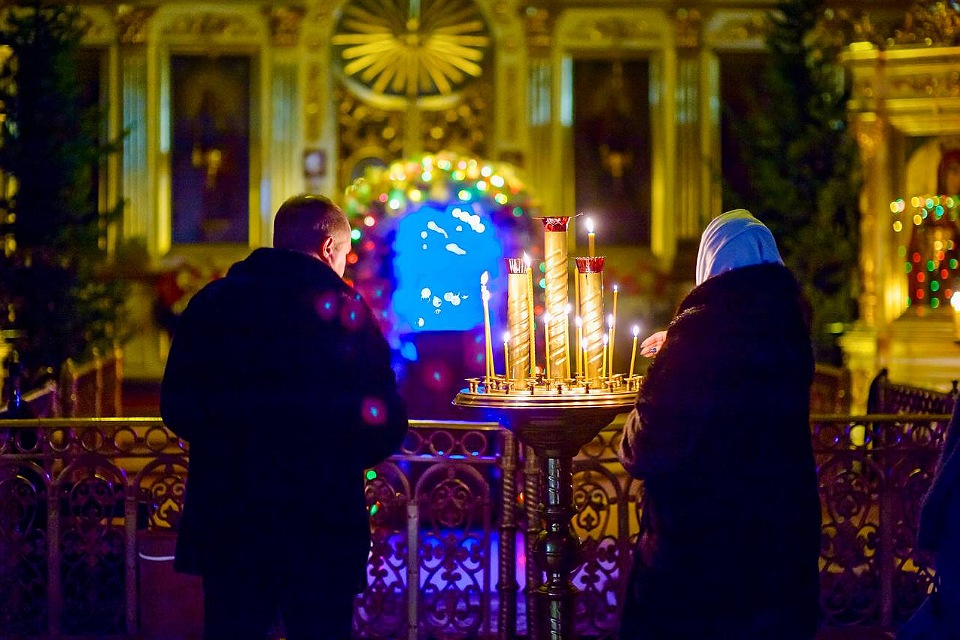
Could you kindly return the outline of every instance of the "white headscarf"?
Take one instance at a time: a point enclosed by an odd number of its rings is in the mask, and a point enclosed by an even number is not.
[[[696,277],[696,284],[700,285],[709,278],[733,269],[765,263],[783,263],[772,234],[766,226],[744,209],[736,209],[722,214],[711,221],[702,234],[697,260]]]

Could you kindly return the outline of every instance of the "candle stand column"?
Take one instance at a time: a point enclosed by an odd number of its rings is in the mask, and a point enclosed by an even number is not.
[[[579,542],[572,529],[571,522],[574,512],[572,497],[572,458],[621,412],[628,411],[635,401],[635,391],[621,393],[587,394],[577,397],[558,395],[537,397],[518,394],[499,396],[460,392],[454,401],[455,405],[480,409],[486,419],[495,419],[516,435],[521,443],[532,448],[540,464],[540,496],[544,525],[537,537],[533,561],[538,569],[545,572],[545,579],[538,589],[539,601],[536,637],[552,640],[568,640],[574,638],[573,599],[576,592],[570,576],[577,565]]]

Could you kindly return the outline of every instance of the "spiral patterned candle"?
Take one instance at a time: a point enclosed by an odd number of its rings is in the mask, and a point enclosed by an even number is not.
[[[575,257],[578,273],[581,302],[580,315],[582,319],[584,363],[584,375],[589,380],[594,381],[599,379],[604,353],[603,335],[604,331],[603,302],[603,282],[602,277],[604,257]]]
[[[565,310],[568,303],[568,265],[567,242],[567,224],[570,217],[547,217],[542,219],[544,226],[545,290],[545,313],[550,317],[549,334],[550,338],[546,346],[546,357],[550,364],[551,375],[555,378],[570,378],[570,371],[568,349],[566,343],[567,332],[564,330]]]
[[[507,258],[508,272],[508,293],[507,316],[510,337],[509,354],[510,368],[507,372],[507,377],[516,380],[516,388],[523,388],[525,381],[530,370],[530,338],[533,332],[530,326],[530,322],[527,267],[521,258]]]

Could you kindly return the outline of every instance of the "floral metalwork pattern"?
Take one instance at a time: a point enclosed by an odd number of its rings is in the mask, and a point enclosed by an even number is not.
[[[627,497],[612,464],[610,469],[598,460],[577,460],[574,465],[573,492],[575,515],[573,521],[574,530],[581,540],[580,555],[581,564],[575,572],[573,582],[578,591],[575,602],[575,611],[578,634],[591,637],[615,632],[619,616],[619,598],[627,573],[623,558],[631,557],[627,545],[629,538]]]
[[[43,630],[46,622],[47,598],[46,497],[49,478],[42,468],[31,462],[18,463],[0,463],[0,601],[6,604],[0,611],[0,636],[33,635]]]
[[[365,493],[371,521],[371,551],[367,567],[367,589],[357,598],[354,626],[359,637],[402,637],[408,626],[407,604],[408,580],[408,544],[406,534],[406,507],[411,501],[411,491],[408,480],[402,470],[393,462],[385,462],[367,474]]]
[[[115,634],[123,628],[125,533],[122,525],[115,522],[123,517],[126,488],[122,475],[118,469],[99,460],[87,459],[85,463],[66,470],[56,484],[58,498],[61,504],[61,554],[60,577],[63,587],[65,631],[74,634]]]
[[[449,463],[433,466],[420,478],[414,495],[424,518],[419,563],[421,604],[424,614],[420,624],[427,628],[430,635],[442,637],[472,636],[484,630],[490,587],[490,554],[491,510],[489,485],[480,472],[471,467]]]
[[[813,421],[812,434],[818,470],[822,510],[821,577],[821,608],[826,626],[896,626],[908,619],[933,587],[934,577],[929,558],[915,548],[920,499],[929,487],[947,421],[947,416],[871,416],[871,420],[852,421],[846,424],[835,421]]]

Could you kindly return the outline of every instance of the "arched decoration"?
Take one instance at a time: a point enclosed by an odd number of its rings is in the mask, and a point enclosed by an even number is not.
[[[417,100],[421,108],[442,108],[455,104],[457,92],[472,78],[479,77],[483,70],[481,64],[491,45],[487,24],[480,10],[472,0],[416,0],[400,3],[389,0],[348,0],[338,20],[332,40],[339,71],[346,86],[361,97],[375,96],[395,110],[405,109],[409,100]]]
[[[504,257],[521,257],[524,251],[532,252],[530,214],[537,205],[513,165],[487,161],[446,151],[392,163],[387,169],[372,166],[346,190],[345,208],[353,229],[353,250],[348,257],[348,276],[373,307],[394,347],[398,347],[400,335],[423,332],[470,331],[482,323],[479,277],[486,271],[491,275],[488,286],[494,296],[506,293],[506,271]],[[501,305],[491,305],[491,313],[502,313]]]

